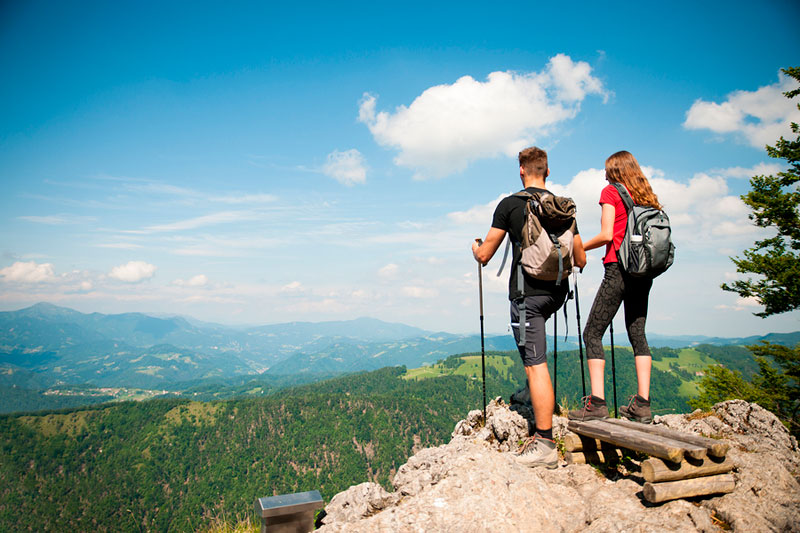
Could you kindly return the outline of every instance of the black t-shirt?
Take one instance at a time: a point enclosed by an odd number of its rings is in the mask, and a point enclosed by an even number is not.
[[[511,265],[509,281],[509,299],[514,300],[520,297],[517,278],[519,269],[517,267],[521,257],[521,251],[518,245],[522,240],[522,232],[525,222],[525,211],[526,199],[512,195],[505,198],[498,204],[493,216],[492,227],[506,231],[514,244],[513,249],[513,259]],[[564,279],[557,287],[555,281],[541,280],[534,278],[523,271],[524,279],[524,294],[527,296],[547,294],[557,294],[568,290],[568,282]],[[524,190],[530,193],[537,193],[549,192],[544,189],[529,187]],[[575,226],[575,235],[579,234]]]

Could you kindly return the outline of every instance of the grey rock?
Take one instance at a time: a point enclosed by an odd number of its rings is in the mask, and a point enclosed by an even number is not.
[[[527,421],[497,398],[487,406],[487,421],[484,425],[482,411],[473,411],[456,425],[450,444],[418,451],[398,471],[393,481],[394,492],[390,493],[373,484],[362,484],[336,496],[329,505],[321,532],[487,532],[609,532],[648,532],[652,531],[705,532],[720,531],[715,522],[724,521],[735,531],[800,531],[800,486],[793,476],[793,465],[800,464],[797,444],[775,417],[757,405],[739,401],[718,403],[711,415],[669,415],[657,418],[656,422],[681,430],[729,440],[732,446],[730,453],[735,462],[736,491],[722,496],[697,499],[695,503],[679,500],[655,506],[642,501],[642,479],[634,471],[625,476],[606,477],[589,465],[562,465],[555,470],[531,469],[516,464],[513,454],[519,440],[527,436]],[[568,420],[554,416],[554,435],[562,437]]]
[[[370,516],[395,502],[397,496],[389,493],[378,483],[366,482],[350,488],[334,496],[329,504],[325,507],[326,515],[325,521],[339,523],[350,523]]]

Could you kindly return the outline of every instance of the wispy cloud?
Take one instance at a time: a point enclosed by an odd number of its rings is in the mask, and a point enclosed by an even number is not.
[[[754,297],[741,298],[741,297],[736,300],[736,303],[732,305],[726,304],[722,304],[715,306],[715,309],[721,310],[744,311],[754,312],[753,310],[762,306],[762,304]]]
[[[223,211],[179,221],[168,224],[155,225],[146,227],[143,231],[151,233],[156,232],[171,232],[197,229],[203,227],[257,220],[263,217],[261,213],[253,211]]]
[[[607,95],[601,81],[591,75],[591,67],[586,62],[575,62],[568,56],[560,54],[552,58],[544,71],[531,73],[491,72],[484,83],[465,75],[452,84],[435,86],[424,91],[408,107],[400,106],[393,112],[377,111],[377,97],[366,92],[359,106],[359,121],[366,124],[378,144],[400,150],[395,160],[398,165],[415,169],[417,178],[441,177],[465,169],[472,161],[502,155],[514,155],[522,148],[548,133],[553,126],[576,116],[584,99],[590,94]]]
[[[241,195],[215,196],[209,197],[209,201],[230,204],[255,204],[272,203],[277,201],[277,196],[269,194],[243,194]]]
[[[398,265],[391,263],[382,267],[378,270],[378,274],[379,278],[389,280],[395,279],[398,275],[399,269]]]
[[[144,247],[139,244],[124,242],[120,242],[116,243],[101,243],[94,246],[101,248],[116,249],[129,250],[140,249]]]
[[[144,183],[130,183],[123,185],[126,190],[149,194],[196,198],[203,197],[202,193],[192,189],[177,186],[166,183],[154,181],[148,181]]]
[[[340,151],[336,150],[328,154],[326,161],[322,168],[322,172],[326,175],[335,179],[344,185],[351,186],[365,183],[367,170],[366,162],[362,154],[356,148],[344,151]]]
[[[186,287],[193,288],[204,287],[208,285],[209,281],[208,277],[203,274],[199,274],[192,277],[187,280],[179,279],[174,280],[173,284],[180,287]]]
[[[485,204],[474,206],[465,211],[452,212],[447,215],[449,219],[458,224],[473,223],[484,223],[490,221],[495,210],[500,201],[508,195],[504,194]]]
[[[760,163],[750,167],[735,167],[720,169],[713,169],[708,172],[711,173],[727,177],[748,179],[754,176],[761,175],[774,175],[783,170],[782,165],[771,163]]]
[[[19,216],[17,219],[38,224],[51,225],[56,225],[54,226],[77,224],[90,223],[96,220],[95,217],[68,215],[47,215],[43,216]]]

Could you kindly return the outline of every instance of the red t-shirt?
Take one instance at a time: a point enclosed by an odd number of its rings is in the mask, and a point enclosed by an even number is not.
[[[606,253],[603,260],[604,264],[609,263],[617,262],[617,258],[616,251],[621,245],[627,225],[627,213],[623,202],[617,190],[613,185],[609,184],[602,190],[599,203],[600,205],[607,204],[612,205],[615,209],[615,214],[613,230],[613,237],[612,241],[606,245]]]

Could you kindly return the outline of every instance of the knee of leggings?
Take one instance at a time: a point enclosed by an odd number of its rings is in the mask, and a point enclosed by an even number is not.
[[[587,329],[583,334],[584,345],[586,346],[587,359],[605,359],[605,356],[602,344],[602,336],[593,335],[591,331]]]

